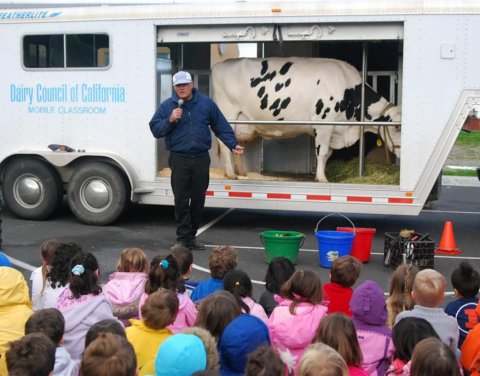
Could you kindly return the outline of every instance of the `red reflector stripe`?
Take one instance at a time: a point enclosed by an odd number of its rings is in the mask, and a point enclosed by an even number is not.
[[[272,193],[267,193],[267,198],[270,199],[291,199],[291,194]]]
[[[331,200],[331,196],[329,195],[308,195],[306,196],[307,200],[318,200],[329,201]]]
[[[206,196],[214,196],[214,191],[206,191]]]
[[[237,197],[252,198],[252,193],[250,192],[235,192],[232,191],[228,192],[229,197]]]
[[[372,197],[354,196],[347,196],[347,201],[352,202],[372,202]]]
[[[392,203],[407,204],[412,204],[413,202],[413,198],[389,198],[388,201],[388,203]]]

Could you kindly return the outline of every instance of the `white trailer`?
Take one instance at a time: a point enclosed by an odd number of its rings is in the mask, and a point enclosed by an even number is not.
[[[207,194],[207,206],[216,207],[382,214],[418,215],[438,177],[449,152],[468,115],[480,104],[480,50],[477,39],[480,34],[480,3],[476,1],[406,0],[322,0],[313,2],[269,1],[165,3],[134,5],[124,2],[80,2],[66,6],[49,2],[0,2],[0,44],[3,50],[0,66],[0,170],[3,200],[19,218],[46,219],[62,203],[65,191],[70,209],[81,222],[100,225],[111,223],[121,215],[129,201],[145,204],[173,205],[173,197],[169,178],[157,173],[168,165],[163,141],[152,138],[148,123],[159,102],[171,94],[171,76],[178,68],[192,72],[201,91],[208,91],[213,52],[223,53],[231,47],[254,43],[257,56],[285,56],[334,57],[346,60],[365,71],[393,71],[397,79],[393,90],[402,109],[400,180],[398,185],[379,185],[320,183],[312,181],[266,181],[211,179]],[[313,170],[311,141],[294,141],[288,148],[288,155],[271,146],[267,156],[261,141],[247,150],[247,159],[261,171],[267,165],[278,171],[309,172]],[[56,151],[47,148],[52,144],[69,146]],[[212,166],[219,163],[212,147]]]

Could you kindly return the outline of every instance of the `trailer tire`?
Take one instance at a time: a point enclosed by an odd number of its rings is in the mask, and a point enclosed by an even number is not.
[[[120,217],[126,208],[129,200],[129,185],[124,175],[119,169],[112,165],[100,162],[94,162],[82,165],[74,172],[68,184],[67,193],[67,198],[69,206],[74,215],[83,223],[91,225],[107,225],[113,222]]]
[[[2,193],[5,204],[15,215],[23,219],[38,220],[43,220],[48,218],[62,203],[64,190],[62,182],[57,172],[54,167],[38,159],[32,158],[17,158],[10,162],[6,167],[2,187]]]

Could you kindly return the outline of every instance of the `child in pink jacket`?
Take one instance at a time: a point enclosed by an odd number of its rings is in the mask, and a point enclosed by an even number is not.
[[[322,286],[320,278],[318,274],[309,270],[298,270],[292,276],[282,287],[281,292],[281,298],[276,297],[279,304],[273,311],[267,323],[272,346],[278,351],[282,359],[289,366],[289,372],[297,368],[301,358],[306,348],[312,341],[320,322],[327,312],[327,308],[321,304],[322,300]]]
[[[140,320],[142,317],[141,309],[148,295],[158,290],[161,287],[176,292],[179,303],[178,313],[173,324],[167,327],[175,334],[179,333],[186,328],[194,325],[198,314],[198,312],[193,302],[185,291],[184,280],[180,272],[178,264],[176,260],[171,254],[165,257],[161,256],[155,256],[150,264],[150,270],[145,287],[145,291],[140,298],[139,309]]]
[[[122,252],[118,261],[117,268],[118,271],[113,273],[109,276],[109,282],[103,286],[103,292],[112,305],[113,314],[122,321],[125,327],[130,326],[130,319],[138,319],[139,303],[141,297],[144,292],[149,270],[149,265],[147,257],[142,249],[136,248],[125,248]]]

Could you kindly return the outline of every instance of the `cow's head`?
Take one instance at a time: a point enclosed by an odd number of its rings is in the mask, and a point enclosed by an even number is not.
[[[401,126],[380,126],[379,129],[380,136],[386,144],[388,148],[391,152],[394,152],[398,159],[400,157],[401,135]],[[388,103],[384,109],[381,113],[380,117],[375,120],[379,121],[384,121],[401,122],[401,107]]]

